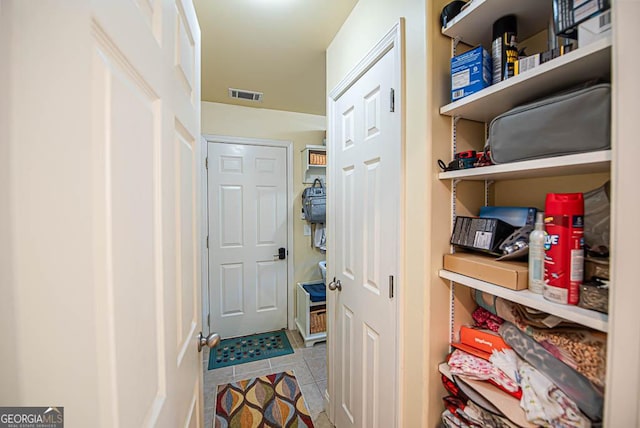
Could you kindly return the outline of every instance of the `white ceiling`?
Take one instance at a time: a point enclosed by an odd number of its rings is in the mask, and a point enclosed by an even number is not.
[[[325,79],[325,50],[358,0],[194,0],[202,35],[202,100],[215,102],[305,113],[324,115],[326,102]],[[228,98],[228,89],[230,88],[264,92],[263,101],[258,103]]]

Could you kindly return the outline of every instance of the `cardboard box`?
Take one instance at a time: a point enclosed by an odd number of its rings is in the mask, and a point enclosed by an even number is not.
[[[452,101],[459,99],[477,92],[491,84],[491,59],[488,53],[481,45],[471,50],[456,56],[451,59],[451,97]]]
[[[611,11],[609,10],[592,18],[580,24],[578,28],[578,46],[581,47],[585,46],[603,38],[610,36],[612,31],[611,22]]]
[[[479,254],[467,253],[457,253],[444,255],[444,269],[453,272],[514,290],[523,290],[528,288],[528,266],[527,262],[512,261],[497,261],[492,257]]]
[[[515,70],[515,75],[518,75],[522,73],[530,70],[540,65],[540,60],[541,54],[535,54],[530,56],[522,58],[516,61]]]
[[[462,326],[460,330],[460,342],[453,343],[452,346],[483,359],[488,361],[494,349],[498,351],[505,349],[511,349],[498,334],[486,329],[480,329],[466,326]]]

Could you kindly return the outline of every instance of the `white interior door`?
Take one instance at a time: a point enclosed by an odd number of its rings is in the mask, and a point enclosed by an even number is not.
[[[209,143],[208,150],[209,272],[211,329],[218,332],[224,337],[232,337],[286,328],[287,323],[287,260],[278,258],[280,248],[284,249],[286,257],[287,235],[287,175],[286,148],[225,143]]]
[[[333,136],[330,140],[332,159],[331,189],[333,193],[330,223],[332,230],[329,237],[334,240],[328,251],[334,250],[329,272],[342,287],[335,292],[335,304],[330,306],[334,322],[333,357],[333,385],[334,421],[337,427],[388,428],[396,425],[397,317],[395,290],[398,271],[401,160],[400,103],[396,101],[394,113],[390,95],[396,84],[397,46],[383,56],[342,95],[336,101],[332,108]]]
[[[103,337],[108,338],[101,345],[105,372],[111,380],[112,404],[117,411],[112,426],[201,426],[203,422],[201,356],[198,352],[195,339],[201,328],[199,212],[197,208],[200,190],[199,170],[200,100],[200,33],[192,0],[153,1],[105,0],[94,2],[92,55],[95,169],[96,238],[104,251],[98,259],[101,270],[96,278],[102,283],[98,309],[106,320]]]
[[[15,350],[22,356],[34,349],[30,332],[46,329],[47,339],[37,341],[44,351],[40,358],[19,358],[11,388],[14,404],[57,403],[65,408],[67,426],[126,427],[202,427],[202,364],[195,340],[200,328],[200,245],[196,233],[201,220],[198,214],[200,109],[200,32],[191,0],[80,0],[39,2],[2,0],[2,27],[11,29],[11,56],[1,67],[11,67],[11,92],[2,104],[10,103],[12,136],[6,143],[12,148],[10,209],[22,216],[11,220],[12,233],[30,244],[25,246],[8,243],[14,277],[9,285],[15,298]]]

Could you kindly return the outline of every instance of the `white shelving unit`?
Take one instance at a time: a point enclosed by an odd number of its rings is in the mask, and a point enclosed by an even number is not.
[[[517,106],[592,79],[611,77],[612,44],[611,39],[603,39],[563,55],[537,67],[440,108],[441,115],[452,117],[452,146],[456,149],[458,118],[487,123],[497,116]],[[528,179],[611,172],[612,150],[592,152],[438,173],[439,180],[451,180],[451,200],[452,218],[456,215],[457,198],[461,198],[461,203],[466,211],[472,209],[455,189],[459,181],[485,181],[485,204],[488,199],[488,183],[503,180]],[[518,22],[518,39],[523,40],[546,29],[550,15],[551,2],[541,2],[537,0],[473,0],[465,10],[452,20],[441,33],[451,38],[454,49],[459,41],[474,46],[481,43],[488,50],[491,45],[492,24],[495,20],[507,14],[516,14]],[[527,290],[516,291],[468,276],[442,269],[438,275],[451,283],[451,319],[450,326],[451,340],[455,340],[454,327],[471,319],[465,293],[468,288],[482,291],[528,307],[554,315],[601,332],[609,332],[609,315],[575,306],[557,304]],[[445,364],[439,367],[441,373],[447,374]],[[478,204],[477,197],[471,205]]]
[[[439,179],[488,180],[498,180],[532,178],[573,175],[579,174],[609,171],[611,162],[611,150],[600,151],[526,161],[453,171],[444,172],[439,174]]]
[[[496,116],[522,103],[576,83],[599,77],[609,75],[612,46],[610,39],[603,39],[554,59],[531,70],[511,78],[457,101],[444,106],[439,110],[442,115],[484,122],[488,122]],[[505,0],[474,0],[471,5],[455,18],[442,32],[456,41],[464,41],[470,44],[481,42],[486,47],[490,42],[491,23],[498,17],[512,13],[518,17],[518,33],[527,37],[545,28],[549,15],[537,0],[524,0],[516,2]],[[443,180],[471,180],[478,181],[549,177],[608,172],[611,167],[611,150],[600,151],[555,157],[440,173],[438,177]],[[514,291],[466,276],[443,270],[439,276],[469,287],[479,289],[515,302],[562,317],[603,332],[607,331],[607,316],[597,312],[548,302],[538,295],[525,291]]]
[[[492,23],[497,19],[505,15],[514,14],[518,20],[518,40],[524,40],[540,31],[545,26],[540,24],[546,22],[551,15],[551,1],[529,0],[472,0],[464,10],[450,21],[446,27],[441,30],[443,34],[453,39],[457,39],[472,46],[481,44],[487,49],[491,46],[492,34]]]
[[[311,333],[311,313],[313,308],[324,306],[326,311],[326,301],[318,302],[311,302],[309,293],[305,290],[303,286],[309,284],[316,284],[320,281],[314,281],[310,282],[298,283],[296,288],[297,296],[296,318],[295,321],[297,327],[304,341],[306,347],[310,347],[319,342],[326,341],[326,330],[321,332]]]
[[[316,178],[320,178],[325,182],[326,172],[326,146],[318,145],[308,145],[301,151],[302,169],[302,182],[306,184],[313,183]],[[324,155],[325,164],[321,164],[313,161],[312,155]]]
[[[462,118],[483,122],[488,122],[498,115],[516,106],[545,95],[589,80],[608,75],[610,71],[611,53],[611,39],[603,39],[547,62],[530,70],[486,88],[476,93],[444,106],[440,110],[441,114],[449,116],[458,116]]]
[[[440,270],[439,274],[441,278],[447,279],[456,283],[494,295],[508,300],[517,303],[554,315],[603,332],[608,332],[608,315],[596,311],[584,309],[573,305],[563,305],[551,302],[545,299],[541,295],[533,293],[527,290],[516,291],[467,276],[445,270]]]

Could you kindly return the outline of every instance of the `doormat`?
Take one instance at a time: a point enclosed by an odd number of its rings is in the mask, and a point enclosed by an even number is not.
[[[224,384],[218,386],[216,402],[215,428],[226,428],[239,427],[246,428],[269,427],[283,427],[314,428],[313,423],[295,376],[292,371],[287,371]]]
[[[286,335],[284,330],[270,332],[257,334],[234,338],[224,339],[215,347],[210,350],[208,370],[224,367],[286,355],[294,352]]]

